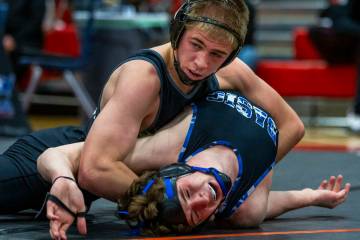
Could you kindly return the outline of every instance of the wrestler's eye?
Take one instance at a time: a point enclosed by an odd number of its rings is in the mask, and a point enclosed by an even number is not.
[[[192,44],[193,48],[199,50],[197,49],[201,49],[201,45],[195,42],[192,42]]]
[[[217,197],[217,194],[214,186],[210,183],[209,182],[209,187],[211,195],[213,200],[216,201]]]
[[[190,199],[190,194],[189,190],[186,190],[185,193],[187,199]]]

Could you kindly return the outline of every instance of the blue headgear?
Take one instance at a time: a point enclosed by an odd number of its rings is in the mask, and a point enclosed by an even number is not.
[[[214,168],[204,168],[192,166],[182,163],[175,163],[159,170],[158,177],[162,179],[165,186],[164,199],[157,207],[159,212],[156,220],[167,226],[183,224],[183,225],[188,226],[188,223],[178,197],[176,185],[176,182],[179,177],[195,172],[199,171],[214,176],[220,187],[225,197],[229,191],[232,185],[231,180],[226,174],[220,172]],[[155,180],[151,178],[142,190],[142,194],[146,194],[150,188],[151,188],[155,181]],[[137,227],[141,227],[144,226],[145,222],[140,222]],[[122,211],[118,214],[126,214],[126,212]]]

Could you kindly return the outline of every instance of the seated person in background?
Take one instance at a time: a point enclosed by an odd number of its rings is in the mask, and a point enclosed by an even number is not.
[[[5,51],[10,57],[17,80],[20,81],[27,68],[19,64],[19,58],[26,49],[35,49],[40,50],[43,45],[43,33],[42,26],[45,13],[45,0],[5,0],[9,7],[9,9],[4,36],[2,41]]]
[[[43,22],[43,30],[45,33],[51,31],[55,29],[62,29],[67,25],[68,25],[74,22],[73,21],[72,12],[74,11],[73,7],[73,1],[71,0],[47,0],[46,3],[46,9],[45,16]]]
[[[135,174],[139,175],[148,170],[162,168],[159,172],[147,173],[130,186],[127,178],[122,184],[113,188],[123,193],[119,206],[119,215],[133,225],[141,228],[145,233],[150,232],[154,234],[188,231],[205,222],[215,213],[216,219],[224,220],[228,226],[239,227],[257,226],[265,219],[273,218],[291,209],[314,205],[332,208],[343,202],[348,194],[351,184],[346,184],[345,188],[341,189],[342,177],[332,177],[329,184],[324,181],[317,190],[308,189],[288,192],[270,192],[271,185],[272,169],[276,162],[278,139],[278,132],[275,123],[270,115],[235,91],[217,91],[210,94],[204,99],[196,102],[155,135],[138,139],[134,148],[124,160],[122,167],[125,171],[134,171],[133,180],[137,179]],[[51,223],[51,237],[65,239],[67,230],[76,216],[86,210],[83,196],[75,183],[83,142],[49,149],[40,156],[38,162],[38,170],[46,181],[53,182],[47,207],[47,215]],[[79,233],[86,233],[86,224],[84,218],[78,217],[77,221]],[[130,174],[126,173],[116,176],[120,181]]]
[[[310,37],[320,54],[328,63],[333,65],[350,64],[355,64],[357,69],[357,88],[355,93],[355,97],[353,105],[348,114],[347,121],[349,129],[360,134],[360,13],[360,1],[356,0],[328,0],[328,4],[327,8],[320,12],[320,17],[319,26],[310,28]]]
[[[246,37],[245,40],[244,45],[238,55],[239,58],[253,70],[256,70],[257,63],[259,58],[256,48],[255,43],[256,19],[256,9],[254,5],[249,0],[245,0],[246,5],[247,4],[249,11],[249,20]]]
[[[12,72],[12,67],[10,62],[9,57],[6,53],[2,44],[0,44],[0,120],[4,118],[11,118],[14,114],[14,110],[13,105],[11,101],[11,96],[13,91],[13,87],[15,80],[14,74]],[[0,39],[3,39],[7,11],[8,7],[7,4],[0,1]]]

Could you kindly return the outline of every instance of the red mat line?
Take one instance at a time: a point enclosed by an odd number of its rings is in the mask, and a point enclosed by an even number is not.
[[[295,231],[273,232],[253,232],[243,233],[221,234],[199,235],[179,236],[167,237],[145,238],[136,238],[139,239],[154,240],[158,239],[167,240],[171,240],[192,239],[208,239],[215,238],[236,237],[258,236],[265,236],[286,235],[296,235],[311,234],[332,233],[343,233],[356,232],[360,232],[360,228],[353,228],[351,229],[333,229],[311,230],[303,230]]]
[[[295,146],[294,150],[299,151],[326,151],[345,152],[360,152],[360,147],[355,147],[340,145],[331,145],[323,144],[325,145],[311,144],[302,144]]]

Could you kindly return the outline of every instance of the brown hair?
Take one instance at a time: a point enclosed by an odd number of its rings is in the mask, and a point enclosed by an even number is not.
[[[193,21],[186,24],[187,28],[197,27],[205,31],[209,34],[211,38],[217,39],[220,41],[224,41],[232,45],[234,49],[238,47],[243,45],[247,31],[247,27],[249,19],[249,12],[247,6],[243,0],[204,0],[202,1],[191,1],[191,8],[188,15],[194,17],[207,17],[215,20],[224,24],[229,28],[236,32],[240,39],[236,39],[236,37],[228,31],[224,29],[211,24],[200,22]]]
[[[139,178],[133,182],[123,198],[118,201],[118,210],[123,211],[128,211],[128,217],[121,216],[119,217],[139,227],[142,234],[159,235],[172,232],[183,233],[189,232],[192,228],[188,226],[181,225],[166,225],[166,223],[158,218],[159,212],[158,206],[164,199],[165,186],[161,178],[157,177],[158,171],[147,171]],[[154,183],[148,191],[144,194],[142,194],[142,190],[151,179],[153,179]]]

